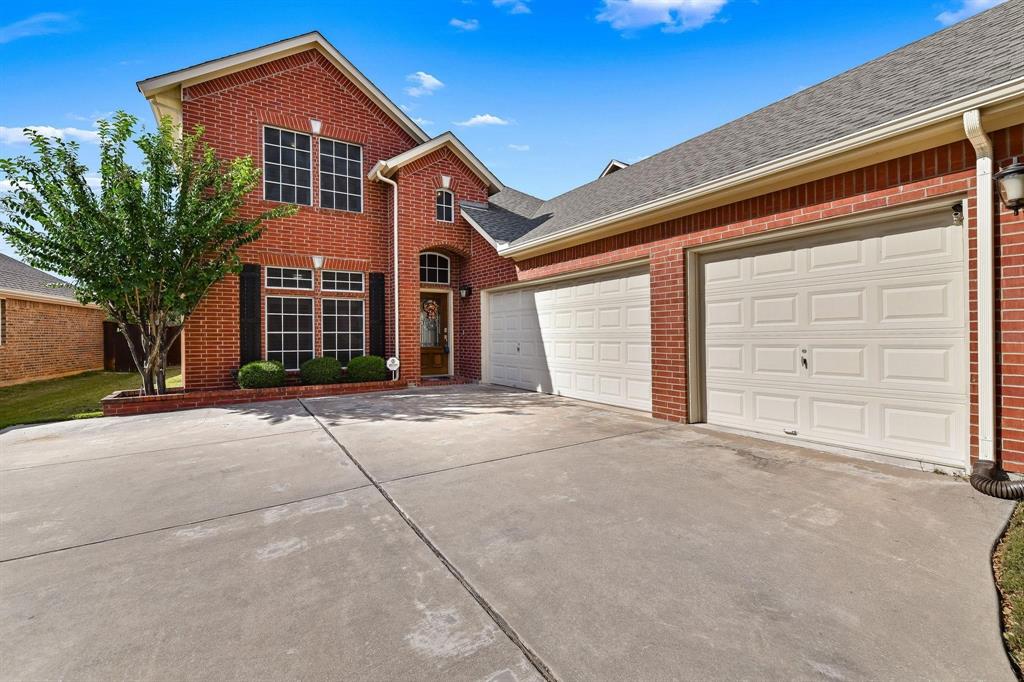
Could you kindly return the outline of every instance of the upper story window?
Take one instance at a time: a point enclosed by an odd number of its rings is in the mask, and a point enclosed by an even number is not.
[[[363,292],[364,288],[364,278],[362,272],[337,271],[331,271],[325,270],[321,272],[321,289],[325,291]]]
[[[446,222],[454,222],[454,196],[451,191],[444,189],[438,189],[436,193],[435,203],[436,207],[436,220]]]
[[[420,254],[420,281],[424,283],[430,283],[449,284],[450,280],[450,263],[449,258],[441,254],[430,252]]]
[[[304,134],[271,127],[264,127],[264,196],[265,200],[304,205],[311,205],[312,190],[311,177],[311,136]]]
[[[321,138],[319,142],[320,148],[320,205],[325,208],[357,212],[362,212],[362,148],[357,145]]]
[[[271,288],[306,289],[313,289],[313,271],[309,269],[274,267],[266,267],[266,287]]]

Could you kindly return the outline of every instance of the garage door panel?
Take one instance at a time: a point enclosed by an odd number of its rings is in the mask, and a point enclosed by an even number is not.
[[[781,435],[792,432],[808,440],[938,462],[963,464],[966,457],[969,377],[963,232],[959,226],[942,224],[943,216],[914,224],[855,230],[719,254],[702,262],[704,301],[704,366],[707,421]]]
[[[489,380],[496,383],[641,409],[650,410],[651,365],[649,275],[647,269],[590,277],[495,293],[489,296]],[[521,321],[514,330],[501,320],[511,314],[517,315]]]

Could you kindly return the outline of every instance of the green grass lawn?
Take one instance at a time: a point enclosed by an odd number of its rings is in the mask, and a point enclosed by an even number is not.
[[[69,377],[21,384],[0,389],[0,429],[12,425],[66,420],[101,416],[101,399],[114,391],[140,388],[142,382],[136,372],[127,373],[96,371]],[[168,368],[168,387],[181,387],[180,368]]]
[[[994,566],[1002,597],[1003,614],[1005,630],[1004,634],[1009,650],[1019,666],[1024,662],[1024,505],[1019,504],[1015,510],[1005,535],[996,552]]]

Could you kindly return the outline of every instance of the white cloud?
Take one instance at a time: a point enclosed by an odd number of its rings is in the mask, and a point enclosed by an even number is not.
[[[500,8],[507,7],[510,14],[530,14],[531,10],[528,4],[529,0],[492,0],[494,6]]]
[[[13,127],[0,126],[0,144],[26,144],[30,141],[23,131],[24,128],[29,128],[47,137],[69,138],[92,143],[98,143],[100,134],[95,130],[89,130],[73,127],[58,128],[44,125],[29,125],[31,126]]]
[[[480,25],[478,20],[474,18],[474,19],[463,20],[456,18],[452,18],[449,22],[450,25],[462,31],[476,31]]]
[[[433,121],[425,119],[420,117],[417,117],[412,119],[414,123],[420,126],[424,126],[433,124]]]
[[[610,23],[612,27],[618,30],[642,29],[660,24],[664,32],[680,32],[699,28],[712,21],[725,5],[728,0],[604,0],[604,6],[597,16],[597,20]]]
[[[455,125],[467,127],[471,127],[487,125],[508,125],[510,121],[488,113],[475,115],[465,121],[455,122]]]
[[[1005,0],[961,0],[961,4],[958,10],[944,11],[936,16],[936,20],[945,26],[951,25],[980,12],[999,4]]]
[[[413,97],[418,97],[426,95],[431,95],[435,91],[445,86],[441,81],[432,75],[423,71],[418,71],[407,76],[406,80],[415,84],[406,88],[406,93]]]
[[[530,150],[530,146],[527,144],[508,144],[508,149],[519,152],[525,152]]]
[[[11,42],[22,38],[67,32],[77,28],[77,24],[72,16],[54,12],[36,13],[29,17],[0,27],[0,44]]]

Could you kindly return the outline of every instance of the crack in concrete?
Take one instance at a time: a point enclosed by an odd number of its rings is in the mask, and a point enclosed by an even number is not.
[[[370,483],[333,491],[298,499],[276,503],[221,515],[122,535],[33,553],[5,559],[0,559],[0,564],[102,544],[185,527],[217,521],[298,503],[306,502],[370,487]]]
[[[496,625],[522,653],[544,679],[550,682],[559,682],[557,678],[549,667],[525,642],[506,619],[481,594],[468,579],[426,534],[412,518],[368,471],[320,420],[318,416],[308,407],[302,399],[297,400],[329,437],[360,471],[417,536],[488,615]]]

